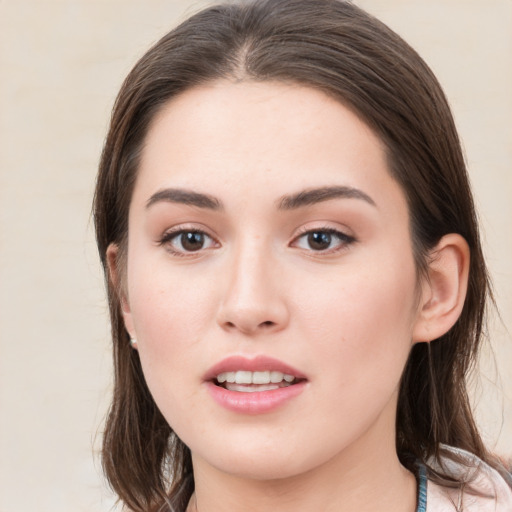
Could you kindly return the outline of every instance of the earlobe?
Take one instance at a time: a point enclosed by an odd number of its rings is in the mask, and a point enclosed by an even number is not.
[[[424,279],[418,313],[413,332],[413,342],[419,342],[431,341],[445,335],[457,321],[462,311],[467,291],[470,257],[469,247],[465,239],[460,234],[448,234],[443,237],[429,255],[428,272],[428,277]]]
[[[116,244],[110,244],[107,249],[106,256],[108,266],[110,282],[118,297],[121,310],[126,329],[131,339],[135,339],[136,338],[128,299],[122,275],[126,270],[124,264],[121,260],[119,246]]]

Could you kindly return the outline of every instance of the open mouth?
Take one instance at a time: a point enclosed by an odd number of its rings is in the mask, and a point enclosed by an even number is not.
[[[230,391],[245,392],[256,392],[269,391],[292,386],[305,380],[290,374],[286,374],[279,371],[248,371],[240,370],[236,371],[224,372],[217,375],[213,380],[214,384]]]

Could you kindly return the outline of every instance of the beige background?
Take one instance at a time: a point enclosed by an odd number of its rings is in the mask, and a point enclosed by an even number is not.
[[[143,51],[173,25],[206,2],[143,0],[0,0],[0,512],[110,511],[114,501],[103,483],[96,454],[110,386],[110,358],[106,306],[90,218],[90,206],[97,163],[112,103],[123,78]],[[503,453],[512,454],[512,267],[512,0],[362,0],[358,3],[388,23],[418,49],[440,78],[451,101],[464,143],[484,232],[485,246],[504,323],[493,322],[492,333],[495,356],[503,382],[497,384],[492,357],[485,357],[486,377],[475,399],[486,438]]]

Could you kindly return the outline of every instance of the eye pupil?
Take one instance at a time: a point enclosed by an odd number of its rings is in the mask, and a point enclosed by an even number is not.
[[[181,234],[181,243],[183,248],[187,251],[195,251],[199,250],[203,247],[204,243],[204,234],[199,232],[186,232]]]
[[[319,232],[312,232],[308,234],[308,243],[311,248],[315,250],[324,250],[330,247],[332,239],[331,233],[318,231]]]

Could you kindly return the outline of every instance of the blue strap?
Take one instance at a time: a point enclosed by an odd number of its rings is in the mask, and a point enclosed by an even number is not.
[[[417,463],[418,471],[417,477],[418,479],[418,503],[417,507],[416,512],[426,512],[427,502],[427,473],[425,465],[420,462]]]

